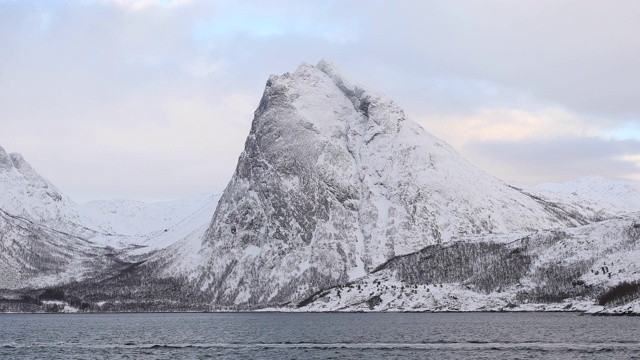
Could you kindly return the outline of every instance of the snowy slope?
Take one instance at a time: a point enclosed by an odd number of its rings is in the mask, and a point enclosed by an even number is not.
[[[599,210],[574,206],[570,211],[525,193],[475,168],[446,143],[428,133],[412,120],[389,98],[358,83],[329,62],[322,61],[316,66],[302,64],[295,72],[269,78],[236,170],[222,197],[199,254],[202,259],[197,277],[202,288],[212,293],[214,303],[225,306],[260,306],[298,300],[323,287],[363,276],[392,257],[410,253],[429,245],[443,243],[462,236],[578,226],[599,218]]]
[[[595,221],[599,221],[627,214],[635,209],[620,202],[612,201],[606,201],[601,197],[595,197],[589,198],[577,196],[571,193],[548,190],[538,186],[532,187],[510,182],[509,186],[529,196],[539,202],[547,204],[548,208],[571,214],[576,218],[582,218],[584,223]]]
[[[633,210],[640,210],[640,181],[628,180],[620,180],[606,179],[599,176],[588,176],[580,179],[576,181],[559,184],[555,183],[544,183],[537,186],[538,189],[550,191],[559,193],[570,194],[580,199],[584,199],[611,204]]]
[[[116,261],[114,254],[106,249],[98,247],[84,239],[35,223],[23,218],[13,216],[0,209],[0,289],[38,288],[75,280],[82,280],[101,270],[115,265]]]
[[[138,248],[128,252],[132,254],[138,254],[165,248],[180,240],[203,225],[208,224],[213,216],[221,194],[204,194],[175,200],[148,204],[143,202],[123,199],[94,201],[77,207],[90,224],[101,229],[106,233],[99,234],[89,239],[94,243],[122,248],[133,246]]]
[[[640,212],[623,217],[575,228],[501,236],[492,235],[463,239],[445,246],[426,248],[409,256],[395,258],[373,273],[352,283],[323,291],[304,303],[302,307],[288,309],[298,311],[554,311],[622,312],[635,311],[638,301],[621,306],[614,302],[603,307],[598,304],[598,296],[619,283],[640,281]]]

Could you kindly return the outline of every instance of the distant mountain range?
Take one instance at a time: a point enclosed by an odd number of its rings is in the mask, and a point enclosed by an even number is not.
[[[324,59],[316,66],[303,63],[295,72],[269,78],[234,175],[224,192],[153,204],[120,200],[76,204],[35,171],[19,154],[0,152],[0,311],[47,311],[55,300],[55,311],[149,311],[274,309],[282,311],[429,311],[570,310],[597,312],[640,312],[640,182],[588,177],[568,184],[543,184],[534,188],[504,182],[472,166],[449,145],[425,131],[389,98],[355,81]]]

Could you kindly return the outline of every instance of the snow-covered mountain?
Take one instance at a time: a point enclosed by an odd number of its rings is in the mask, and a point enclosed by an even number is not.
[[[0,195],[0,208],[11,215],[20,217],[39,224],[45,224],[52,228],[78,236],[90,237],[95,235],[98,229],[88,229],[84,227],[80,215],[75,209],[75,204],[51,183],[35,171],[24,159],[19,153],[8,153],[0,146]]]
[[[54,285],[74,280],[79,280],[109,269],[132,255],[141,255],[166,248],[210,222],[219,198],[220,194],[205,194],[181,199],[150,204],[131,200],[94,201],[87,204],[76,204],[28,164],[21,155],[16,153],[8,154],[0,146],[0,258],[0,289]]]
[[[634,180],[620,180],[608,179],[598,176],[588,176],[580,179],[576,181],[558,184],[556,183],[546,183],[538,185],[536,188],[543,190],[566,194],[570,194],[579,199],[583,199],[616,205],[616,206],[638,211],[640,208],[640,181]]]
[[[8,154],[0,146],[0,209],[10,214],[38,224],[45,224],[50,228],[77,236],[99,245],[112,247],[119,249],[135,247],[139,251],[146,252],[166,247],[183,238],[194,230],[211,220],[221,194],[204,194],[171,201],[166,201],[149,204],[135,200],[120,199],[93,201],[86,204],[78,204],[74,202],[38,173],[17,153]]]
[[[579,226],[598,218],[602,208],[557,205],[523,192],[474,167],[445,142],[431,135],[414,122],[389,98],[356,82],[327,60],[316,65],[302,64],[295,72],[269,78],[234,175],[224,192],[212,222],[205,236],[197,278],[201,287],[212,293],[212,303],[223,306],[262,306],[296,301],[324,287],[343,283],[365,275],[391,258],[468,235],[495,234]]]

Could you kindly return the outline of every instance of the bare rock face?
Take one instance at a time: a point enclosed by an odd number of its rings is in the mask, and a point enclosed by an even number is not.
[[[203,261],[199,269],[200,287],[213,293],[212,303],[221,306],[268,306],[299,300],[320,289],[363,276],[392,257],[409,253],[429,245],[445,242],[459,236],[541,229],[578,225],[578,221],[562,211],[550,211],[544,204],[472,166],[447,144],[428,133],[412,120],[390,99],[355,82],[328,61],[321,61],[316,67],[304,63],[293,73],[270,77],[268,81],[235,173],[224,193],[203,242]]]

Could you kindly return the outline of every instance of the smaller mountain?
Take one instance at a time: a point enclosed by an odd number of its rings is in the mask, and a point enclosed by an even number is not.
[[[318,292],[298,304],[298,311],[576,311],[614,313],[638,313],[640,301],[640,261],[640,214],[629,215],[579,227],[535,232],[470,237],[446,244],[431,245],[415,253],[393,258],[366,276],[355,281]]]
[[[138,254],[164,248],[183,238],[202,225],[210,222],[221,194],[210,193],[175,200],[148,204],[140,201],[120,199],[92,201],[86,204],[77,204],[41,175],[18,153],[9,154],[0,146],[0,197],[0,209],[12,216],[90,241],[98,246],[107,246],[117,249],[137,249],[132,252]]]
[[[544,183],[537,186],[536,188],[543,190],[574,195],[579,198],[605,203],[608,203],[629,209],[640,210],[640,181],[632,180],[622,180],[608,179],[598,176],[588,176],[575,181],[563,183]]]

